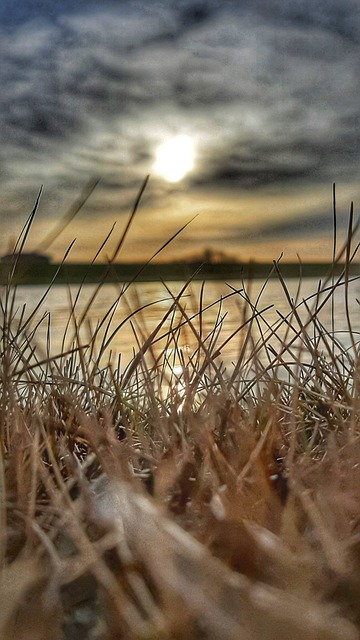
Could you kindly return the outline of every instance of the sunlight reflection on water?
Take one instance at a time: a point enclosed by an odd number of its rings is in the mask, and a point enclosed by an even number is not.
[[[244,285],[239,281],[231,281],[227,284],[211,281],[205,283],[202,301],[203,312],[200,320],[198,314],[201,296],[201,282],[192,282],[180,299],[181,308],[169,313],[173,299],[162,283],[154,282],[132,285],[120,299],[105,335],[106,340],[113,333],[106,352],[111,349],[114,359],[121,353],[122,366],[126,365],[138,348],[168,313],[167,318],[157,336],[165,335],[171,328],[176,334],[176,328],[184,319],[184,314],[193,319],[192,323],[197,332],[201,332],[205,347],[211,349],[218,331],[216,342],[218,348],[234,333],[233,337],[222,347],[219,359],[227,366],[236,361],[244,339],[244,331],[237,330],[251,314],[249,305],[244,302],[245,295],[259,311],[266,309],[252,326],[252,335],[254,342],[291,310],[279,280],[269,280],[257,301],[263,282],[254,280],[244,291]],[[69,310],[78,290],[74,285],[70,290],[62,286],[53,286],[36,315],[37,321],[46,311],[51,313],[51,355],[61,353],[64,331],[69,318]],[[87,318],[80,333],[82,341],[86,343],[106,314],[112,307],[121,290],[121,285],[103,285],[87,314]],[[344,302],[344,286],[337,289],[334,299],[334,325],[336,336],[347,349],[351,343],[347,326]],[[18,288],[16,306],[20,309],[24,303],[28,314],[34,308],[44,291],[44,287],[28,286]],[[349,289],[349,303],[352,327],[357,342],[360,325],[357,300],[360,296],[360,280],[351,283]],[[179,343],[186,359],[199,344],[189,323],[183,326],[179,336]],[[85,285],[77,302],[75,315],[78,321],[94,291],[94,285]],[[309,278],[302,281],[298,301],[315,294],[319,284],[318,280]],[[318,316],[325,327],[331,331],[331,299]],[[44,347],[48,322],[43,322],[36,333],[36,341],[40,352]],[[275,352],[279,349],[287,326],[282,322],[278,332],[278,338],[272,336],[270,342]],[[286,283],[291,297],[296,297],[298,280],[288,279]],[[171,282],[167,284],[172,295],[177,295],[183,284]],[[75,326],[70,322],[65,345],[70,348]],[[298,309],[303,322],[308,318],[308,312],[303,303]],[[105,327],[101,328],[97,342],[99,348],[103,339]],[[306,303],[313,309],[316,302],[315,296]],[[167,356],[170,363],[172,345],[168,344]],[[167,343],[165,338],[157,343],[159,348]],[[290,324],[298,329],[297,321],[293,317]],[[221,298],[223,302],[205,308]],[[222,317],[222,326],[213,331]],[[288,330],[290,337],[295,333],[291,326]],[[124,319],[135,311],[134,315],[124,323]]]

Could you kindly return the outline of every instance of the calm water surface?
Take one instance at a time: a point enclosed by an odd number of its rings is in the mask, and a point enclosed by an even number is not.
[[[272,336],[270,342],[275,350],[280,350],[280,341],[286,332],[286,323],[281,322],[281,316],[288,316],[290,308],[286,295],[279,280],[270,280],[262,292],[263,281],[255,281],[244,290],[244,284],[238,280],[225,283],[207,281],[203,288],[202,309],[216,302],[199,316],[193,319],[194,328],[201,333],[207,348],[211,348],[216,336],[217,347],[237,332],[223,347],[218,359],[228,366],[236,360],[244,338],[244,331],[236,331],[250,315],[250,305],[245,303],[244,296],[249,298],[253,307],[262,312],[259,322],[252,322],[252,335],[255,341],[275,323],[282,324],[277,330],[277,337]],[[121,297],[121,285],[104,285],[92,303],[80,332],[81,340],[86,343],[106,314],[110,314],[99,332],[96,343],[98,348],[113,334],[104,356],[116,359],[121,353],[121,362],[124,367],[138,348],[138,341],[143,342],[163,319],[173,303],[172,295],[177,295],[183,285],[179,282],[167,284],[171,294],[161,282],[133,284]],[[31,326],[35,325],[43,315],[47,314],[36,331],[36,342],[40,352],[45,352],[50,313],[50,350],[53,356],[61,352],[66,327],[69,320],[69,310],[78,293],[78,287],[53,286],[38,310]],[[334,298],[334,325],[332,321],[332,304],[330,299],[319,315],[322,323],[330,332],[334,327],[337,339],[347,348],[351,346],[345,311],[345,287],[341,286],[336,291]],[[291,298],[308,299],[307,305],[314,310],[319,280],[304,278],[297,296],[298,281],[290,279],[286,282]],[[183,293],[179,303],[190,318],[199,312],[202,283],[194,282]],[[20,310],[25,303],[27,316],[32,311],[45,291],[45,287],[27,286],[18,289],[16,307]],[[349,285],[349,303],[351,322],[355,340],[359,340],[360,324],[359,305],[357,301],[360,297],[360,280]],[[197,346],[197,340],[188,325],[177,333],[179,344],[185,353],[191,354]],[[78,322],[95,289],[94,285],[87,285],[82,289],[76,304],[75,315]],[[175,328],[184,318],[178,308],[164,322],[158,336],[165,335],[170,328]],[[70,321],[65,338],[65,345],[70,348],[74,333],[74,322]],[[309,314],[302,303],[298,308],[301,319],[305,322]],[[165,339],[157,343],[157,348],[164,347]],[[292,318],[290,323],[298,328],[296,321]],[[294,330],[289,328],[289,335],[294,335]],[[319,302],[326,297],[323,293]]]

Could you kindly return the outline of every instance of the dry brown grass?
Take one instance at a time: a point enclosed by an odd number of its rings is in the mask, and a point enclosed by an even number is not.
[[[102,340],[94,329],[85,345],[80,337],[87,315],[77,316],[75,300],[68,322],[74,337],[72,350],[57,357],[38,344],[33,315],[16,309],[16,288],[11,280],[2,295],[0,428],[1,432],[0,487],[1,568],[0,573],[0,637],[4,640],[69,640],[160,639],[339,640],[359,638],[360,622],[360,366],[358,345],[348,317],[351,347],[346,350],[320,321],[319,312],[324,300],[330,305],[335,289],[341,286],[348,297],[352,231],[352,219],[347,242],[337,259],[344,260],[344,276],[336,282],[330,275],[312,299],[292,302],[279,266],[275,265],[289,302],[289,314],[274,326],[265,327],[263,313],[245,291],[230,293],[242,299],[241,350],[231,372],[221,366],[221,313],[212,334],[204,335],[202,295],[195,315],[189,316],[180,291],[157,328],[146,336],[144,326],[132,317],[140,348],[124,371],[105,360],[111,343],[113,305],[104,315]],[[183,331],[195,336],[196,348],[185,356],[180,347]],[[280,349],[274,351],[273,340],[285,326]],[[254,339],[254,326],[262,326],[260,341]]]

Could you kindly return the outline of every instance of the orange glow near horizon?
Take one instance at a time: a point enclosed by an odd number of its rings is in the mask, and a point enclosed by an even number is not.
[[[298,254],[302,261],[331,261],[332,247],[331,220],[332,216],[331,189],[320,187],[312,191],[273,193],[264,191],[235,193],[223,192],[175,190],[173,195],[165,202],[156,207],[142,202],[117,260],[122,261],[146,261],[180,229],[196,215],[197,217],[156,257],[156,261],[168,261],[199,256],[207,249],[219,251],[240,261],[270,262],[283,253],[283,261],[298,261]],[[107,213],[100,215],[88,214],[84,211],[68,225],[47,252],[54,262],[60,262],[70,244],[76,237],[75,244],[68,257],[68,262],[88,262],[92,260],[115,221],[116,226],[107,244],[98,257],[98,261],[106,261],[113,252],[123,232],[129,214],[118,216]],[[360,191],[357,185],[345,185],[338,193],[338,209],[345,214],[349,208],[349,199],[360,200]],[[40,239],[49,232],[49,222],[39,217],[29,237],[27,250],[32,251],[36,250]],[[323,217],[329,215],[328,231],[317,231],[316,226],[313,236],[302,220],[315,219],[320,213]],[[276,236],[276,231],[267,231],[292,222],[297,225],[297,232]],[[8,237],[4,234],[0,251],[5,254],[8,249]],[[339,232],[338,243],[339,248],[346,237],[344,224]]]

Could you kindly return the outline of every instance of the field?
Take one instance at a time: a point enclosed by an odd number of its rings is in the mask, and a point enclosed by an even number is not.
[[[291,299],[278,262],[272,267],[288,296],[289,312],[273,326],[261,329],[261,339],[254,339],[254,327],[259,328],[263,311],[251,297],[251,282],[245,282],[241,291],[230,292],[241,300],[242,319],[237,334],[242,347],[231,371],[221,364],[222,326],[221,300],[213,302],[218,305],[218,320],[209,334],[202,325],[205,311],[201,295],[197,313],[190,316],[182,298],[190,283],[175,297],[161,324],[149,335],[136,314],[131,319],[139,349],[125,370],[111,352],[112,319],[117,300],[111,302],[98,327],[87,326],[87,314],[77,314],[77,299],[70,300],[68,334],[72,335],[71,348],[51,357],[48,343],[37,342],[38,325],[26,309],[18,308],[14,280],[17,256],[2,294],[1,366],[0,546],[0,637],[4,640],[113,640],[123,638],[127,640],[276,640],[355,640],[360,634],[360,367],[358,338],[353,331],[348,306],[351,263],[356,255],[352,212],[347,240],[334,257],[333,268],[310,299]],[[348,348],[319,320],[322,305],[330,305],[336,289],[344,293]],[[184,331],[196,337],[197,347],[190,353],[182,351],[180,338]],[[279,350],[271,346],[281,327],[287,327]],[[16,248],[21,254],[32,220],[31,216]],[[88,302],[90,307],[101,281]],[[119,282],[119,297],[126,294]]]

